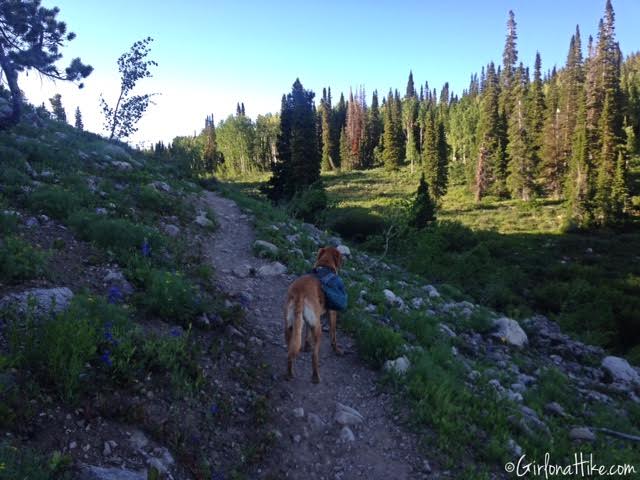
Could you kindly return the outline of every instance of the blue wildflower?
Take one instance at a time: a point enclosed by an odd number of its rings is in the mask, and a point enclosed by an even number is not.
[[[218,406],[216,404],[212,404],[210,407],[210,412],[213,416],[214,415],[218,412]]]
[[[111,351],[107,350],[101,355],[101,361],[108,365],[110,368],[112,365],[112,361],[110,357],[110,352]]]
[[[108,296],[108,303],[115,304],[121,302],[124,298],[123,294],[120,289],[116,286],[114,286],[109,289]]]
[[[147,239],[145,237],[143,244],[141,248],[141,252],[144,257],[149,257],[151,254],[151,247]]]
[[[172,327],[170,331],[170,335],[174,337],[179,337],[182,335],[182,331],[180,327]]]
[[[224,480],[224,476],[222,472],[214,471],[213,471],[212,475],[211,480]]]

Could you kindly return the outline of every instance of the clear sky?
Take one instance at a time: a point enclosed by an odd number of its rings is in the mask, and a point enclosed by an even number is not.
[[[517,24],[519,59],[532,67],[536,50],[540,50],[544,70],[564,63],[571,34],[579,23],[585,43],[589,34],[595,35],[599,18],[603,15],[605,0],[452,0],[336,1],[194,0],[172,1],[142,0],[43,0],[43,5],[60,7],[60,17],[78,37],[64,49],[62,64],[77,56],[95,67],[83,91],[62,82],[54,83],[32,74],[21,83],[30,101],[41,104],[58,91],[71,121],[76,107],[80,106],[86,128],[101,133],[102,122],[98,105],[100,92],[111,102],[118,93],[119,83],[116,60],[135,41],[149,35],[155,39],[150,57],[160,64],[153,70],[154,78],[140,81],[138,91],[160,93],[139,125],[139,130],[130,143],[170,140],[177,135],[188,135],[203,128],[206,114],[213,113],[217,121],[234,112],[237,101],[244,101],[248,115],[278,111],[282,94],[289,91],[296,76],[319,96],[323,86],[331,86],[335,100],[344,91],[364,85],[368,95],[375,89],[385,94],[391,86],[403,92],[410,68],[417,86],[426,82],[439,89],[446,80],[458,94],[468,85],[470,75],[492,59],[500,64],[509,9],[514,10]],[[614,0],[617,38],[625,55],[640,49],[640,0]]]

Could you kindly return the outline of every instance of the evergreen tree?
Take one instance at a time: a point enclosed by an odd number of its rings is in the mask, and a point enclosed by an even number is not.
[[[399,108],[392,92],[390,90],[384,111],[383,152],[383,161],[386,170],[393,170],[398,168],[402,163],[402,153],[403,149],[402,140],[402,128],[399,119]]]
[[[366,166],[372,166],[375,161],[376,150],[379,146],[381,142],[381,137],[383,129],[382,120],[380,113],[377,89],[373,91],[371,106],[368,113],[365,138],[365,160]]]
[[[568,215],[571,224],[579,228],[588,228],[593,222],[592,200],[593,189],[590,184],[591,172],[590,174],[591,164],[588,152],[588,135],[587,131],[585,98],[583,92],[578,99],[578,113],[576,121],[576,127],[573,139],[572,154],[565,189],[567,199]]]
[[[540,178],[544,189],[552,198],[557,199],[561,197],[563,188],[566,169],[566,161],[562,146],[562,139],[557,76],[550,79],[548,86],[547,107],[543,133],[542,160],[540,168]]]
[[[528,108],[528,117],[527,122],[529,126],[530,134],[531,153],[533,164],[533,171],[537,170],[540,160],[543,141],[544,122],[545,114],[545,101],[543,87],[544,89],[541,72],[541,60],[540,55],[537,51],[534,67],[534,76],[527,100]]]
[[[11,96],[11,112],[0,117],[0,128],[4,128],[18,123],[21,117],[23,102],[23,94],[18,83],[19,74],[32,69],[50,79],[80,82],[92,73],[92,67],[83,64],[79,58],[73,59],[70,65],[62,72],[55,64],[63,57],[60,51],[64,44],[75,39],[75,34],[67,31],[67,24],[56,19],[60,9],[41,7],[41,0],[6,0],[0,2],[0,70],[3,74]]]
[[[415,98],[416,96],[416,92],[414,84],[413,75],[411,69],[410,72],[407,83],[406,90],[405,98]]]
[[[320,106],[322,145],[322,170],[330,170],[335,169],[337,165],[334,161],[332,155],[334,152],[333,142],[334,136],[332,130],[332,109],[330,96],[327,94],[327,90],[323,88],[323,98],[321,99]]]
[[[527,94],[524,76],[525,72],[522,63],[515,76],[512,87],[513,97],[513,109],[509,119],[508,134],[508,144],[507,151],[509,159],[509,175],[507,179],[507,184],[513,198],[519,198],[526,201],[531,198],[534,187],[534,158],[531,143],[531,134],[526,115],[526,100]]]
[[[499,176],[503,161],[503,148],[501,140],[499,105],[499,86],[494,64],[490,63],[487,68],[482,95],[478,128],[478,137],[479,141],[478,152],[478,158],[475,179],[475,197],[477,202],[494,188],[495,184]]]
[[[83,124],[81,112],[79,107],[77,107],[75,113],[75,128],[81,131],[85,129]]]
[[[424,131],[422,149],[422,156],[423,174],[427,183],[432,186],[432,193],[435,198],[439,198],[434,187],[438,184],[439,172],[440,168],[438,154],[438,136],[435,116],[432,111],[428,111],[425,116],[424,121]]]
[[[344,126],[340,134],[340,164],[342,169],[347,171],[352,169],[355,162],[353,156],[350,143],[346,132],[346,128]]]
[[[448,163],[449,155],[449,147],[446,136],[445,126],[443,121],[438,121],[436,142],[437,146],[438,170],[437,180],[433,187],[433,194],[436,199],[441,198],[447,192],[448,178],[448,173],[449,167]]]
[[[501,93],[500,100],[500,112],[505,118],[509,118],[512,108],[513,101],[511,95],[514,82],[516,67],[518,59],[517,42],[517,35],[515,17],[513,11],[510,9],[507,24],[507,34],[503,54],[503,59],[502,70],[499,72]]]
[[[627,206],[629,201],[628,176],[628,168],[625,156],[621,150],[619,150],[611,189],[611,209],[613,220],[613,222],[622,222],[627,212]]]
[[[271,199],[277,201],[291,199],[295,193],[305,189],[320,179],[320,162],[321,158],[315,134],[315,110],[313,102],[314,93],[304,89],[299,79],[295,80],[291,93],[282,97],[282,104],[280,118],[280,132],[277,143],[278,160],[272,167],[272,176],[265,191]]]
[[[204,133],[206,140],[205,148],[203,154],[203,171],[199,173],[208,174],[213,174],[218,166],[220,164],[224,162],[224,157],[218,149],[213,113],[205,119],[205,126]]]
[[[417,229],[423,229],[426,227],[436,219],[436,206],[429,193],[429,187],[424,175],[422,173],[420,180],[419,185],[409,212],[409,225]]]
[[[415,163],[416,165],[419,161],[418,135],[419,136],[417,125],[418,111],[418,99],[414,96],[407,96],[403,101],[402,115],[403,119],[403,128],[406,139],[405,156],[406,160],[409,162],[411,171],[413,173]]]
[[[340,137],[342,130],[345,126],[346,122],[347,106],[347,102],[346,102],[343,94],[341,93],[338,103],[334,109],[332,115],[332,126],[331,130],[332,138],[331,144],[333,148],[331,158],[339,164],[335,166],[339,167],[340,152],[339,148],[340,146]],[[330,97],[330,88],[328,94]]]
[[[61,101],[61,95],[58,93],[51,98],[49,100],[52,107],[52,112],[55,119],[62,122],[66,122],[67,120],[66,113]]]

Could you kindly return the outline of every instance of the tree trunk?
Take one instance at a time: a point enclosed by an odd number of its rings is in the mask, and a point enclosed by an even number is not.
[[[0,66],[4,72],[12,97],[12,112],[10,116],[4,118],[0,118],[0,128],[6,128],[14,125],[18,123],[20,119],[22,111],[22,92],[21,92],[17,81],[18,75],[12,62],[5,56],[4,52],[0,47]]]

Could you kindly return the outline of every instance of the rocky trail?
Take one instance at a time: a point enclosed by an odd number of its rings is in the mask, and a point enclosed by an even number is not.
[[[286,350],[284,346],[282,305],[287,287],[295,277],[286,273],[270,271],[270,261],[254,257],[252,250],[255,236],[249,219],[232,200],[207,191],[203,199],[206,205],[215,211],[219,226],[212,243],[205,245],[205,255],[216,269],[221,288],[227,293],[240,299],[247,307],[247,324],[255,329],[254,347],[261,349],[263,357],[272,370],[274,383],[270,400],[275,413],[272,423],[277,440],[266,461],[257,467],[252,478],[331,479],[408,479],[437,477],[428,460],[420,451],[418,437],[401,426],[403,414],[394,411],[392,400],[388,394],[380,392],[376,384],[376,373],[366,367],[355,355],[353,341],[339,331],[338,341],[347,353],[340,357],[332,352],[326,329],[322,342],[320,362],[321,384],[311,384],[311,352],[302,352],[296,363],[296,379],[285,381]]]

